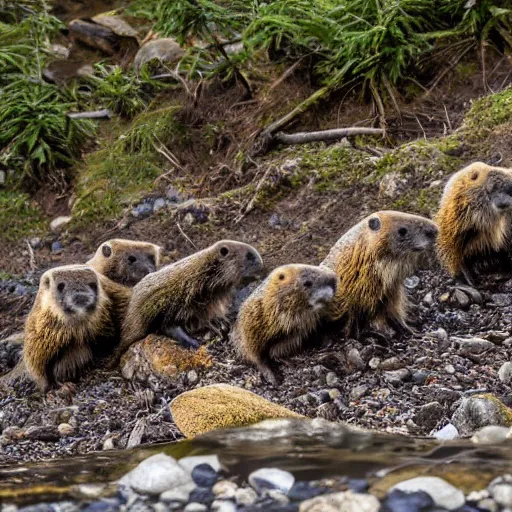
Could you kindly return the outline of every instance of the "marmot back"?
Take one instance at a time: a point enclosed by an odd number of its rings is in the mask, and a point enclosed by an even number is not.
[[[231,335],[231,339],[243,357],[257,366],[265,378],[272,383],[277,383],[277,377],[272,367],[273,362],[300,349],[304,340],[310,336],[317,326],[323,311],[333,298],[336,290],[337,276],[333,271],[323,268],[307,265],[292,264],[278,267],[267,278],[243,303]]]
[[[360,329],[375,321],[381,324],[387,324],[399,332],[410,330],[406,322],[406,309],[407,303],[403,283],[404,279],[414,271],[418,263],[418,258],[421,253],[433,247],[437,234],[437,226],[431,221],[423,217],[394,211],[380,211],[370,215],[354,226],[337,241],[321,265],[335,271],[339,279],[337,291],[327,314],[328,320],[343,320],[346,324],[347,334],[357,336]]]
[[[162,248],[152,243],[127,240],[123,239],[113,239],[105,242],[99,246],[93,258],[89,260],[86,264],[90,266],[113,281],[126,286],[132,287],[148,274],[153,272],[159,267],[161,252]]]
[[[446,184],[436,219],[439,229],[439,234],[437,246],[439,258],[453,277],[469,285],[473,285],[472,267],[474,262],[481,262],[495,253],[506,250],[510,239],[512,199],[512,172],[508,169],[489,166],[481,162],[475,162],[453,175]]]
[[[240,285],[244,279],[254,279],[261,273],[263,266],[261,256],[252,246],[236,241],[224,240],[147,276],[134,287],[122,331],[121,343],[111,363],[115,363],[123,352],[133,343],[152,333],[159,333],[172,337],[186,346],[197,347],[199,343],[185,331],[207,328],[212,320],[225,317],[232,298],[232,289]]]

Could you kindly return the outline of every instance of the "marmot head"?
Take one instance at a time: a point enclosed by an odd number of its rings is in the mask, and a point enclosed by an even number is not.
[[[245,243],[229,240],[222,240],[206,249],[208,253],[210,264],[218,269],[218,282],[233,283],[236,285],[256,279],[260,276],[263,270],[263,261],[258,251],[253,247]]]
[[[141,279],[150,273],[154,272],[159,265],[161,252],[161,247],[151,243],[141,242],[119,239],[113,239],[103,243],[97,250],[94,257],[88,263],[111,280],[123,285],[131,287],[138,283]]]
[[[442,201],[447,195],[451,196],[453,191],[462,193],[467,197],[466,202],[476,210],[481,211],[489,211],[489,213],[500,214],[512,209],[512,172],[508,169],[490,166],[481,162],[474,162],[451,177],[446,186],[444,195]]]
[[[80,320],[96,311],[99,303],[104,297],[99,276],[94,269],[86,265],[70,265],[55,268],[47,271],[41,276],[39,292],[42,298],[41,306],[43,311],[49,310],[64,321],[71,321]]]
[[[420,216],[394,211],[379,211],[367,217],[364,222],[366,223],[369,237],[375,239],[376,248],[382,254],[390,255],[399,259],[408,254],[420,253],[432,248],[435,244],[438,232],[438,228],[434,222],[430,220]]]
[[[315,311],[322,309],[333,299],[336,291],[338,279],[335,273],[325,268],[307,265],[297,264],[289,264],[277,268],[267,277],[267,288],[272,290],[273,298],[286,308],[291,299],[295,304],[299,303],[302,307],[311,309]]]

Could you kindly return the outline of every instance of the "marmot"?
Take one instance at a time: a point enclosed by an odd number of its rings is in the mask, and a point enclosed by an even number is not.
[[[442,262],[453,277],[460,282],[473,286],[473,263],[481,262],[494,254],[505,253],[510,237],[512,198],[512,173],[509,169],[493,167],[481,162],[475,162],[453,175],[446,184],[436,219],[439,229],[439,235],[437,244],[438,254]]]
[[[342,320],[345,324],[347,336],[357,336],[364,325],[373,322],[390,326],[399,333],[405,331],[412,332],[406,322],[406,309],[407,303],[403,283],[404,279],[413,272],[417,265],[419,254],[434,246],[438,230],[434,222],[423,217],[394,211],[380,211],[370,215],[346,232],[334,245],[321,265],[336,272],[339,278],[336,295],[328,309],[326,318],[333,321]]]
[[[113,281],[126,286],[132,287],[148,274],[154,272],[159,265],[162,248],[157,245],[151,243],[134,241],[122,239],[113,239],[105,242],[98,248],[93,258],[89,260],[86,264],[90,266]]]
[[[334,272],[326,268],[297,264],[291,264],[276,268],[243,303],[231,335],[232,340],[243,358],[255,364],[268,382],[277,384],[278,380],[272,366],[272,362],[282,357],[299,350],[302,344],[314,331],[326,306],[334,297],[338,279]]]
[[[106,352],[119,340],[120,318],[129,298],[130,290],[109,280],[87,265],[70,265],[54,268],[47,271],[41,276],[39,289],[33,306],[25,324],[25,340],[21,364],[25,366],[29,374],[44,393],[56,384],[75,379],[81,370],[91,362],[96,352]]]
[[[251,246],[243,243],[229,240],[223,240],[205,249],[146,276],[134,288],[122,329],[121,342],[110,364],[115,364],[123,353],[130,345],[151,333],[164,334],[189,347],[198,347],[199,343],[184,330],[206,328],[213,320],[225,317],[231,298],[233,288],[241,284],[244,279],[254,279],[263,271],[263,263],[258,251]]]

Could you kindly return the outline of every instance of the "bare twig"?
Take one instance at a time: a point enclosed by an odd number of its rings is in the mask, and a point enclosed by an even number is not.
[[[269,91],[273,90],[277,87],[285,80],[291,75],[304,59],[304,58],[308,56],[309,55],[304,55],[295,62],[270,86]]]
[[[443,104],[444,109],[446,116],[446,120],[447,118],[448,126],[451,133],[453,131],[453,129],[448,113],[447,109],[445,104]]]
[[[29,263],[31,271],[35,271],[37,268],[34,252],[28,240],[26,240],[26,244],[28,249],[29,255]]]
[[[186,234],[183,230],[178,222],[176,222],[176,225],[182,236],[197,250],[197,247],[193,242]]]
[[[378,128],[354,127],[350,127],[346,128],[342,128],[327,130],[312,132],[302,132],[291,134],[286,134],[282,132],[277,133],[274,137],[275,142],[283,144],[301,144],[311,142],[336,140],[351,136],[362,135],[384,135],[385,133],[384,129]]]
[[[68,113],[67,116],[72,119],[89,119],[108,118],[112,118],[112,112],[108,109],[103,109],[96,111],[89,111],[74,113]]]
[[[414,116],[423,134],[424,139],[426,140],[427,138],[426,133],[418,117],[417,117],[415,113]]]
[[[259,192],[272,168],[272,166],[269,166],[264,173],[262,177],[259,181],[256,187],[253,195],[244,210],[235,220],[236,224],[240,222],[254,207],[254,203],[255,203]]]

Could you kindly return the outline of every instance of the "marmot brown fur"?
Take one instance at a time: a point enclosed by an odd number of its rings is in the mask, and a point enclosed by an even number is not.
[[[236,241],[224,240],[190,256],[165,267],[143,278],[134,288],[122,329],[121,342],[111,363],[115,364],[124,351],[132,344],[150,333],[159,333],[169,336],[186,346],[197,347],[199,343],[184,331],[207,327],[212,320],[225,317],[231,299],[233,288],[241,284],[244,279],[257,277],[263,269],[262,257],[252,246]]]
[[[99,246],[93,258],[89,260],[86,264],[90,266],[113,281],[126,286],[132,287],[148,274],[154,272],[159,265],[161,252],[161,247],[151,243],[127,240],[123,239],[114,239],[106,241]]]
[[[91,362],[96,352],[107,352],[119,339],[120,319],[129,299],[130,290],[111,281],[87,265],[70,265],[55,268],[47,271],[41,276],[39,289],[33,306],[26,321],[22,363],[31,377],[44,392],[59,383],[75,379],[81,370]]]
[[[480,262],[494,253],[505,252],[510,239],[512,199],[512,170],[490,166],[480,162],[475,162],[453,175],[446,184],[436,219],[439,229],[437,246],[440,259],[452,276],[465,284],[473,285],[472,264]]]
[[[399,333],[410,330],[406,322],[406,309],[407,303],[403,283],[404,279],[413,272],[417,265],[419,255],[434,246],[437,234],[437,228],[434,222],[419,216],[393,211],[380,211],[370,215],[353,227],[339,239],[321,265],[336,272],[339,278],[336,295],[328,309],[327,319],[332,320],[341,320],[345,323],[347,335],[357,336],[361,328],[373,322],[390,326]]]
[[[247,299],[242,305],[231,336],[233,342],[243,357],[257,366],[265,378],[274,384],[278,382],[272,366],[273,361],[299,350],[304,342],[315,329],[327,304],[334,298],[338,278],[334,272],[326,268],[297,264],[280,266],[272,272]]]

